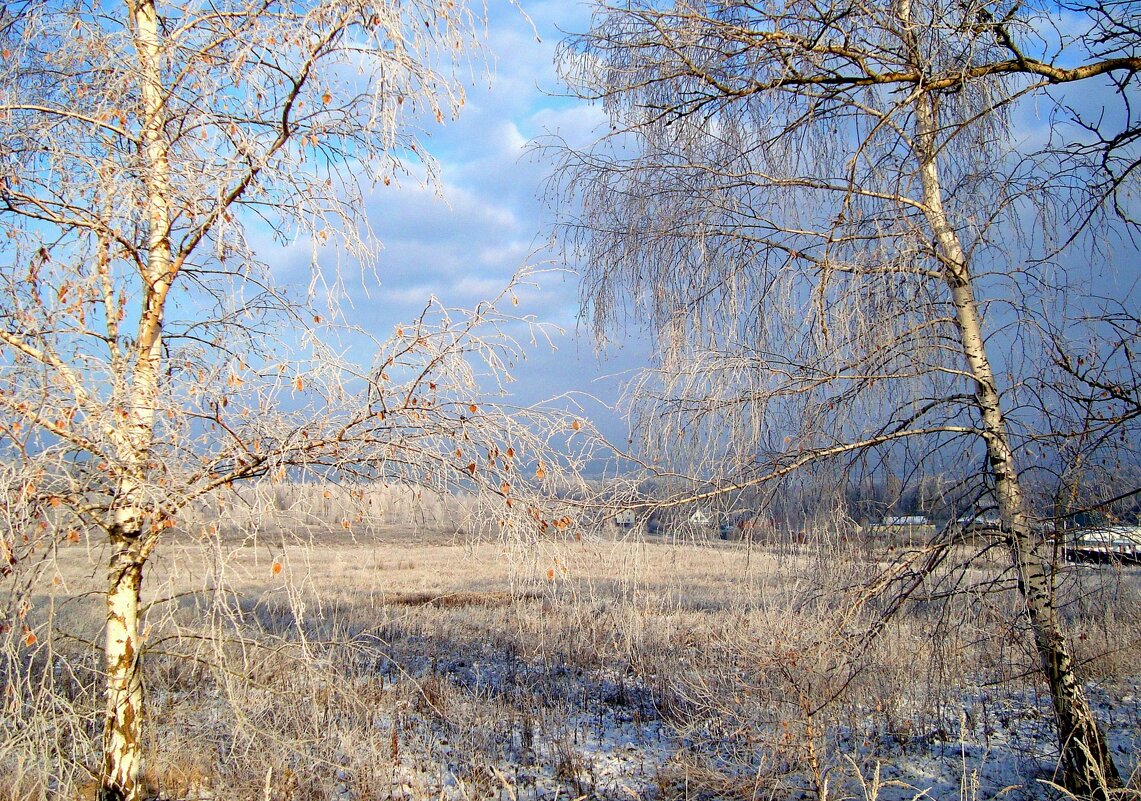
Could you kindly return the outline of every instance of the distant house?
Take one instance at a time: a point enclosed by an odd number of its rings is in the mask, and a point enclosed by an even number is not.
[[[986,513],[979,512],[975,513],[967,513],[959,516],[955,521],[959,526],[964,527],[971,526],[981,528],[996,528],[1000,526],[1001,522],[999,514],[991,512]]]
[[[690,523],[696,526],[709,526],[713,524],[713,519],[711,515],[704,510],[698,509],[689,517],[689,523]]]
[[[636,516],[634,510],[630,509],[624,509],[617,513],[614,518],[614,522],[619,528],[628,529],[632,528],[636,522]]]
[[[673,508],[673,509],[656,510],[650,514],[646,522],[648,533],[654,535],[666,535],[684,537],[705,537],[717,532],[717,520],[709,511],[702,509],[694,510]]]
[[[1130,563],[1141,562],[1141,526],[1133,525],[1104,525],[1095,527],[1081,528],[1072,531],[1070,535],[1071,539],[1066,548],[1066,556],[1071,561],[1092,561],[1097,562],[1118,561]]]
[[[935,534],[936,528],[929,518],[923,515],[890,515],[884,517],[881,522],[867,526],[864,530],[870,537],[879,542],[899,546],[907,546],[930,539]]]
[[[925,526],[930,524],[930,520],[926,516],[920,515],[911,515],[907,516],[885,516],[880,525],[892,527],[910,527]]]

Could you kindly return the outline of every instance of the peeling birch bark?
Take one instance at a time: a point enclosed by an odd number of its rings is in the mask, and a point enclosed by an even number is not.
[[[141,736],[144,704],[139,616],[143,564],[139,537],[119,535],[109,564],[105,630],[106,706],[103,739],[103,764],[98,801],[137,801],[141,796],[139,782],[142,758]]]

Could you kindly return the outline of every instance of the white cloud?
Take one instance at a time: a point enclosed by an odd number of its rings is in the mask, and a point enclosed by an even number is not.
[[[421,119],[422,141],[440,167],[439,186],[427,185],[421,165],[409,164],[410,172],[388,186],[379,183],[366,199],[366,217],[384,247],[377,255],[375,270],[340,263],[346,319],[383,339],[394,327],[419,313],[431,296],[450,307],[467,308],[499,294],[521,267],[550,256],[537,251],[547,222],[540,193],[550,168],[530,146],[532,138],[557,131],[576,145],[588,141],[604,121],[601,111],[561,96],[553,60],[562,29],[581,30],[588,24],[587,5],[552,1],[525,4],[535,30],[516,8],[504,3],[489,9],[488,48],[495,58],[491,80],[476,75],[458,119],[439,124]],[[539,275],[535,284],[517,287],[518,306],[508,310],[564,329],[552,335],[559,349],[552,351],[542,341],[515,367],[516,382],[510,386],[516,401],[525,402],[576,392],[600,394],[613,401],[616,382],[594,383],[597,376],[614,372],[614,364],[598,364],[590,338],[577,333],[578,285],[575,276],[558,272]],[[311,275],[312,246],[306,238],[283,245],[264,232],[257,232],[259,248],[279,278],[306,287]],[[333,267],[339,254],[328,246],[317,253],[320,263]],[[634,365],[645,357],[636,348],[619,357]],[[611,416],[604,424],[615,433],[623,428]],[[530,340],[525,326],[518,326],[521,345]],[[606,417],[605,406],[593,405],[592,410]]]

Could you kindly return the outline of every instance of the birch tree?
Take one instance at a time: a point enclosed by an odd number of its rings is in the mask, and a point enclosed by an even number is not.
[[[370,272],[377,250],[364,213],[364,193],[423,172],[431,181],[436,168],[416,135],[419,127],[448,120],[463,105],[463,76],[478,68],[478,14],[453,0],[185,0],[7,4],[0,12],[0,228],[0,430],[8,527],[0,533],[8,598],[3,631],[33,650],[37,634],[25,621],[41,558],[69,539],[101,538],[108,548],[104,650],[106,701],[99,780],[101,801],[140,799],[145,640],[140,629],[140,594],[148,559],[171,537],[190,537],[197,502],[246,481],[386,480],[447,492],[460,483],[503,501],[526,495],[527,479],[510,465],[534,462],[558,470],[546,432],[571,430],[566,419],[485,403],[480,392],[500,387],[519,352],[515,337],[536,333],[536,322],[509,315],[515,285],[467,311],[427,299],[424,313],[381,336],[347,328],[337,308],[349,282],[383,302]],[[268,234],[314,248],[312,267],[299,275],[261,260],[255,243]],[[538,526],[545,522],[535,507],[521,503],[498,514]],[[8,663],[13,692],[20,664]],[[343,354],[367,352],[363,365]]]
[[[1131,103],[1140,66],[1135,25],[1123,20],[1126,4],[1083,4],[1087,25],[1073,34],[1045,5],[985,1],[702,3],[641,1],[597,8],[590,31],[565,41],[558,60],[573,94],[602,104],[611,129],[587,151],[561,146],[554,193],[565,242],[583,271],[582,298],[600,338],[633,317],[655,336],[654,363],[630,388],[630,412],[646,459],[706,481],[706,497],[772,482],[824,460],[855,464],[906,457],[913,464],[974,465],[974,494],[993,496],[1054,709],[1065,785],[1079,796],[1103,797],[1121,782],[1087,700],[1056,609],[1045,541],[1033,528],[1022,479],[1031,420],[1019,414],[1032,330],[1043,330],[1032,299],[1078,289],[1051,257],[1110,200],[1129,218],[1124,188],[1135,185]],[[1058,123],[1051,145],[1033,155],[1018,150],[1009,120],[1032,101],[1054,109]],[[1059,86],[1099,86],[1111,106],[1105,113],[1069,107]],[[1063,118],[1089,135],[1065,140]]]

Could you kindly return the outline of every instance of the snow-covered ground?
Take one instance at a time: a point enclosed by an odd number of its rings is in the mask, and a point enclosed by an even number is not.
[[[526,704],[520,688],[528,687],[534,707],[531,728],[521,724],[499,738],[499,759],[488,760],[473,776],[470,750],[452,744],[463,739],[461,711],[451,726],[429,713],[412,716],[429,751],[427,775],[422,761],[413,760],[393,772],[392,798],[455,800],[489,797],[505,799],[609,799],[820,798],[822,793],[807,770],[790,763],[775,774],[770,759],[758,752],[756,765],[723,759],[716,740],[676,728],[660,713],[652,690],[629,675],[590,675],[570,670],[540,671],[496,661],[470,662],[462,658],[436,667],[445,681],[475,700],[505,693]],[[973,691],[942,710],[943,720],[956,725],[888,731],[873,710],[859,729],[821,731],[818,744],[822,779],[827,780],[827,798],[866,801],[1033,799],[1058,797],[1058,754],[1048,696],[1030,689]],[[1141,681],[1108,688],[1092,685],[1087,689],[1096,714],[1107,728],[1115,761],[1125,777],[1136,773],[1141,752]],[[336,801],[349,801],[355,796],[346,790]]]

